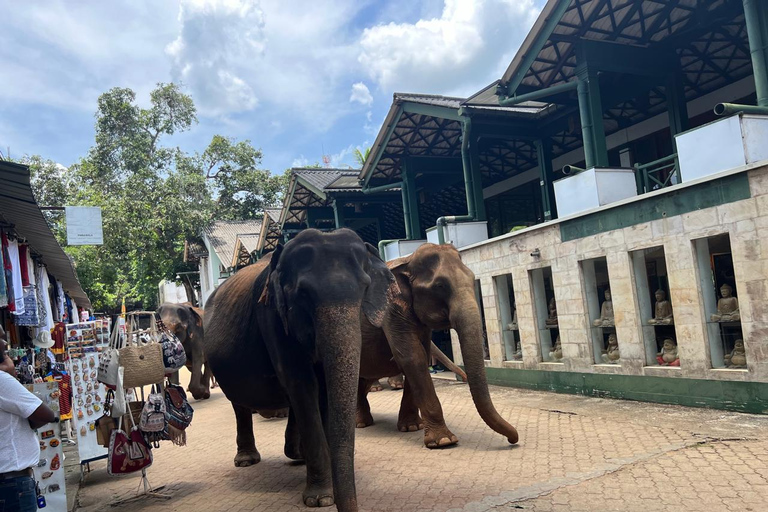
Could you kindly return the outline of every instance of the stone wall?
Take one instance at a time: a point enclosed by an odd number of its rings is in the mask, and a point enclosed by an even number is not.
[[[750,198],[563,242],[558,221],[506,236],[461,251],[463,260],[481,282],[490,354],[489,366],[559,371],[768,382],[768,166],[748,170]],[[725,233],[729,234],[748,365],[747,370],[712,368],[705,312],[693,240]],[[634,274],[629,251],[664,246],[671,302],[674,312],[680,367],[648,366]],[[621,365],[595,364],[583,280],[579,261],[606,257],[615,313],[616,333],[620,341]],[[564,359],[562,363],[542,362],[529,270],[551,266]],[[496,287],[492,277],[508,273],[512,275],[523,361],[505,361]],[[461,354],[457,338],[453,332],[454,354],[461,364]],[[655,201],[653,196],[637,201]],[[530,255],[538,248],[539,256]]]

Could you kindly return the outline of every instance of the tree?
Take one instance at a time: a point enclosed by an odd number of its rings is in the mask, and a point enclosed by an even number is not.
[[[356,161],[358,162],[361,167],[363,166],[370,155],[371,147],[369,147],[362,151],[358,148],[355,148],[353,153]]]
[[[67,203],[70,189],[68,181],[69,176],[68,171],[65,167],[51,160],[36,156],[24,157],[20,162],[30,168],[31,182],[33,193],[38,205],[48,207],[64,207]],[[43,213],[59,243],[63,246],[66,239],[66,233],[64,221],[64,212],[59,210],[44,210]]]
[[[183,262],[184,240],[195,236],[214,219],[242,219],[258,217],[265,207],[277,205],[284,181],[283,176],[273,176],[259,168],[262,153],[247,141],[239,141],[217,135],[203,152],[190,154],[165,144],[169,136],[192,129],[197,121],[194,102],[174,84],[159,84],[151,94],[149,108],[137,106],[135,92],[126,88],[114,88],[100,96],[96,114],[95,143],[86,156],[66,171],[39,157],[32,157],[28,160],[34,163],[33,182],[39,200],[65,204],[102,207],[104,245],[67,247],[67,252],[73,256],[80,279],[96,310],[116,312],[123,298],[134,307],[154,308],[157,302],[158,284],[162,279],[174,280],[177,272],[196,270]],[[63,174],[62,179],[55,178],[57,169]]]

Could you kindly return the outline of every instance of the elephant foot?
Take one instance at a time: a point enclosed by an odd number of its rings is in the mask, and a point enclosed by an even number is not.
[[[397,376],[388,378],[388,383],[392,390],[399,390],[404,388],[404,375],[401,374]]]
[[[288,417],[289,412],[289,408],[283,408],[281,409],[270,410],[266,409],[261,409],[254,411],[260,415],[264,418],[268,419],[275,418],[284,418]]]
[[[402,432],[414,432],[423,429],[425,425],[423,419],[417,415],[412,418],[407,418],[399,419],[397,425],[398,430]]]
[[[373,425],[374,421],[370,412],[371,411],[365,412],[358,411],[356,417],[356,428],[364,428]]]
[[[303,494],[303,498],[304,504],[308,507],[328,507],[334,504],[332,485],[323,486],[317,485],[308,485]]]
[[[379,383],[381,382],[376,381],[371,387],[369,391],[370,392],[377,392],[382,390],[383,389],[381,384]]]
[[[430,449],[441,448],[454,445],[458,443],[458,439],[447,427],[443,426],[442,428],[433,429],[427,428],[425,429],[424,442],[425,446]]]
[[[234,459],[235,467],[247,467],[259,463],[261,459],[259,451],[254,448],[253,450],[248,450],[238,451]]]
[[[304,460],[303,454],[299,445],[290,443],[286,443],[284,447],[284,455],[288,458],[295,461],[300,461]]]

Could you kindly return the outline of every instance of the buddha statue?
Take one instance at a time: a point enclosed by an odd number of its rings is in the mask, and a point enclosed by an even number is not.
[[[520,342],[516,342],[516,350],[513,354],[512,359],[518,361],[522,360],[522,349],[521,344]]]
[[[606,289],[604,294],[605,298],[602,304],[600,318],[593,321],[593,326],[598,327],[614,327],[614,313],[611,296],[610,290]]]
[[[747,363],[746,359],[746,355],[743,339],[737,339],[734,343],[734,348],[730,353],[725,355],[724,359],[726,367],[731,368],[745,368]]]
[[[725,282],[720,289],[721,297],[717,303],[717,313],[710,316],[712,322],[726,322],[739,321],[740,319],[739,307],[737,298],[732,296],[733,288]]]
[[[551,361],[562,361],[563,357],[561,342],[559,334],[556,339],[555,344],[552,348],[552,351],[549,352],[549,356]]]
[[[674,339],[669,337],[664,339],[662,348],[656,358],[659,365],[668,366],[680,366],[677,345]]]
[[[557,326],[558,324],[557,316],[556,303],[554,297],[549,301],[548,311],[549,309],[549,315],[545,322],[547,326]]]
[[[604,363],[611,364],[618,364],[620,357],[620,355],[617,337],[615,333],[611,333],[608,338],[608,345],[606,349],[602,352],[601,358]]]
[[[654,310],[654,317],[648,321],[648,325],[669,325],[673,324],[673,313],[671,303],[666,299],[666,295],[664,291],[659,288],[655,293],[655,298],[656,300]]]
[[[511,322],[507,324],[507,330],[512,331],[514,330],[518,330],[518,326],[517,313],[516,308],[513,309],[513,314]]]

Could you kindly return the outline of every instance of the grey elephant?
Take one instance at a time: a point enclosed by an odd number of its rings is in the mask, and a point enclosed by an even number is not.
[[[170,303],[164,303],[157,311],[165,326],[175,334],[183,344],[187,358],[186,365],[192,374],[190,379],[189,390],[195,399],[208,399],[210,395],[210,388],[212,373],[206,361],[203,346],[204,338],[203,315],[203,309],[193,306],[189,303],[176,304]]]
[[[301,232],[285,246],[279,246],[265,258],[239,271],[218,288],[206,303],[205,328],[205,352],[214,374],[223,392],[232,403],[237,423],[237,467],[260,462],[253,432],[252,409],[261,413],[291,407],[286,429],[285,453],[289,458],[306,460],[307,479],[302,498],[306,506],[329,506],[335,503],[340,512],[358,511],[354,474],[355,395],[359,372],[361,344],[361,317],[367,318],[371,325],[381,325],[390,287],[395,285],[393,276],[372,246],[365,244],[352,230],[342,229],[329,234],[311,229]]]
[[[440,350],[431,343],[431,331],[453,329],[457,331],[471,395],[480,416],[490,428],[506,437],[509,443],[514,444],[518,442],[518,434],[515,428],[499,415],[492,402],[488,389],[483,356],[483,330],[482,319],[475,295],[475,275],[462,262],[458,251],[451,245],[437,245],[428,243],[419,247],[412,255],[388,262],[388,266],[397,280],[398,286],[393,288],[380,326],[373,325],[364,318],[362,322],[363,346],[358,390],[357,425],[360,429],[374,423],[366,396],[372,383],[383,377],[405,373],[405,384],[397,426],[400,431],[413,431],[424,428],[424,444],[431,449],[455,444],[459,440],[446,426],[441,406],[428,371],[428,353]]]

